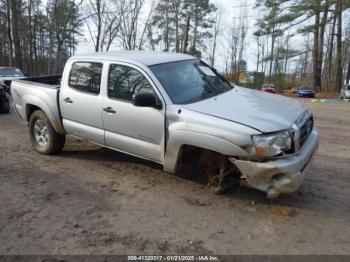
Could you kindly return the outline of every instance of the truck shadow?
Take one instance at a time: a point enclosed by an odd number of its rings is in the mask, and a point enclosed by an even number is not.
[[[331,167],[327,170],[320,170],[316,166],[311,169],[310,175],[305,180],[300,192],[288,195],[282,195],[276,199],[270,200],[266,198],[266,193],[258,191],[254,189],[244,187],[236,184],[221,196],[222,199],[233,203],[238,200],[249,205],[252,203],[257,206],[274,207],[291,207],[315,212],[324,213],[325,208],[333,213],[344,214],[344,205],[343,197],[346,191],[333,192],[333,195],[325,194],[327,191],[326,177],[321,178],[312,175],[321,172],[325,175],[334,172]],[[152,175],[153,171],[166,176],[167,174],[162,171],[162,166],[156,163],[106,148],[83,142],[73,143],[74,144],[67,143],[67,148],[57,157],[90,161],[102,166],[117,170],[130,167],[137,167],[134,169],[148,169],[147,174]],[[194,171],[175,175],[176,177],[199,184],[203,186],[207,186],[207,179],[200,176],[194,168]],[[213,193],[208,189],[206,196]]]
[[[92,161],[97,164],[105,167],[118,169],[117,167],[125,168],[131,165],[140,165],[146,168],[149,168],[153,171],[164,173],[165,176],[168,173],[163,172],[163,168],[160,164],[120,152],[85,142],[81,143],[74,142],[73,144],[67,142],[67,146],[65,149],[58,157],[88,161]],[[266,203],[268,203],[265,193],[257,191],[253,189],[243,187],[237,184],[235,184],[232,188],[228,189],[222,196],[230,199],[239,198],[251,201]],[[207,178],[200,175],[198,170],[195,166],[193,169],[173,175],[181,179],[199,184],[203,186],[207,186],[208,182]],[[209,187],[207,193],[211,193]]]
[[[90,160],[101,164],[119,164],[123,163],[134,164],[140,164],[151,168],[157,170],[162,170],[162,166],[159,164],[130,155],[120,152],[109,149],[107,148],[100,147],[96,148],[91,148],[79,150],[65,150],[58,156],[74,159],[86,160]]]

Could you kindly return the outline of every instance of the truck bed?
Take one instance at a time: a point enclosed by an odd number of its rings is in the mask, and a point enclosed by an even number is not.
[[[63,75],[50,75],[46,76],[41,76],[35,77],[23,78],[15,81],[18,82],[24,82],[28,85],[36,85],[36,86],[40,85],[41,87],[45,87],[55,89],[59,89],[62,76]]]
[[[59,95],[60,89],[61,75],[49,75],[51,76],[46,76],[26,78],[17,80],[13,80],[11,84],[11,93],[14,105],[15,111],[24,119],[28,122],[29,118],[30,112],[39,108],[48,116],[52,123],[56,131],[63,133],[64,130],[61,124],[61,119],[59,105]]]

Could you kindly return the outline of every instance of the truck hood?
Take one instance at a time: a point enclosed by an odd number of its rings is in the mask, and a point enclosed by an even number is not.
[[[299,102],[293,99],[282,96],[254,90],[236,86],[233,90],[217,96],[191,104],[184,105],[184,107],[190,110],[235,122],[251,127],[261,132],[265,133],[274,132],[290,128],[297,119],[307,108]]]

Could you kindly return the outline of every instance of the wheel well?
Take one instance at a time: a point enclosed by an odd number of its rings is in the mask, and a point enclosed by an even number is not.
[[[26,111],[27,121],[29,121],[31,116],[35,111],[40,110],[42,110],[39,107],[31,104],[28,104],[26,107]]]
[[[225,183],[225,177],[234,177],[235,182],[239,183],[241,177],[241,173],[235,165],[229,161],[228,156],[212,150],[207,149],[189,145],[183,145],[180,150],[178,159],[176,167],[176,171],[177,175],[186,177],[196,181],[208,184],[210,186],[214,186],[216,191],[221,191]],[[216,181],[212,180],[215,179]]]
[[[207,159],[209,163],[210,162],[214,161],[219,158],[222,158],[227,157],[222,154],[211,150],[195,146],[189,145],[183,145],[180,149],[176,166],[176,173],[181,172],[199,172],[201,168],[201,164],[202,165],[206,163],[203,163],[203,159]],[[203,157],[205,154],[204,158]]]

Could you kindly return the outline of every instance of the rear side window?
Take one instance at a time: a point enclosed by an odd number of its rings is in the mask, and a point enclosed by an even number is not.
[[[102,69],[103,65],[101,63],[85,62],[77,62],[72,65],[72,67],[69,79],[69,87],[85,92],[93,94],[99,94],[100,90]]]
[[[142,73],[135,69],[127,66],[119,65],[111,65],[109,70],[108,89],[108,97],[115,98],[124,100],[131,101],[134,93],[143,92],[153,92],[153,88],[149,82]]]

